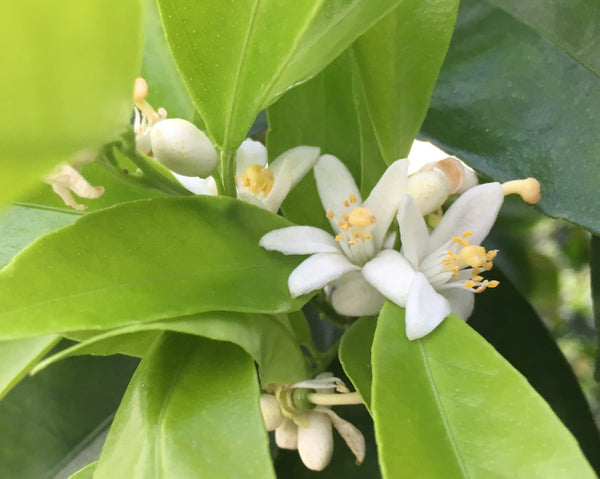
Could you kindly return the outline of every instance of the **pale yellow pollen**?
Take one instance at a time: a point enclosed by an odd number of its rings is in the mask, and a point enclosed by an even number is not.
[[[495,280],[491,280],[493,281],[488,281],[487,286],[489,288],[494,288],[498,286],[499,285],[499,281]]]
[[[504,183],[501,185],[503,190],[504,196],[511,194],[517,194],[527,203],[534,204],[540,201],[541,197],[540,184],[535,178],[531,178],[509,181]]]
[[[349,223],[353,226],[360,227],[364,227],[368,226],[376,221],[375,216],[371,213],[369,209],[365,207],[357,207],[350,213],[349,218]]]
[[[359,239],[361,237],[361,233],[359,232],[355,232],[353,236],[355,239]]]
[[[349,221],[349,215],[348,215],[344,213],[343,215],[342,213],[342,217],[345,221]]]
[[[348,200],[345,200],[344,199],[343,204],[345,207],[349,207],[350,206],[350,202],[349,204]]]
[[[247,170],[242,175],[240,179],[242,186],[247,188],[252,194],[257,195],[261,193],[268,195],[272,188],[273,187],[274,179],[273,173],[268,168],[255,164],[249,166]]]
[[[463,238],[467,238],[473,235],[473,232],[469,231],[465,232],[462,236]]]
[[[340,241],[344,239],[344,235],[340,233],[341,234],[336,235],[335,240],[339,242]]]
[[[356,241],[353,239],[349,241],[348,240],[348,245],[356,245]]]
[[[484,278],[482,276],[476,275],[471,278],[472,281],[480,282],[484,280]]]
[[[473,268],[472,270],[472,274],[475,275],[479,275],[480,271],[481,272],[480,268]]]
[[[497,255],[497,250],[489,250],[486,255],[488,260],[492,261]]]
[[[342,223],[344,224],[339,224],[340,228],[344,231],[347,231],[351,225],[348,223]]]
[[[473,288],[475,285],[475,283],[471,280],[466,280],[464,284],[466,288]]]
[[[450,250],[446,252],[447,256],[442,259],[442,263],[446,266],[446,270],[452,272],[452,278],[456,278],[460,277],[459,272],[465,268],[471,267],[471,278],[464,283],[465,287],[476,293],[482,292],[488,287],[493,288],[497,286],[500,282],[486,280],[479,274],[483,271],[488,271],[492,269],[493,265],[493,260],[497,254],[497,250],[486,251],[484,247],[477,245],[470,245],[468,241],[464,239],[474,234],[469,231],[460,236],[454,236],[451,241],[463,246],[457,254]]]
[[[369,233],[367,233],[364,235],[364,239],[367,240],[371,239],[372,237],[373,236]]]
[[[329,209],[328,209],[326,213],[326,217],[329,219],[333,219],[335,215],[333,211]]]
[[[351,194],[350,193],[349,198],[350,202],[352,203],[356,203],[358,201],[355,195]]]

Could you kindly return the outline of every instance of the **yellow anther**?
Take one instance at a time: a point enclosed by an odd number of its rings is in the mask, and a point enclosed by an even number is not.
[[[472,273],[473,275],[477,275],[481,272],[480,268],[474,268],[472,269]]]
[[[483,267],[486,271],[490,271],[492,269],[493,265],[493,263],[492,262],[488,262],[484,264]]]
[[[371,239],[372,237],[373,236],[369,233],[367,233],[364,235],[364,239],[367,240]]]
[[[340,241],[344,238],[344,235],[340,233],[341,234],[336,235],[335,240],[339,242]]]
[[[488,281],[487,286],[489,288],[494,288],[498,286],[499,285],[499,281],[495,280],[491,280],[493,281]]]
[[[469,245],[468,241],[464,240],[460,240],[458,243],[462,246],[469,246]]]
[[[349,204],[348,200],[345,200],[344,199],[343,204],[345,207],[349,207],[350,206],[350,202]]]
[[[340,220],[339,222],[338,220],[338,226],[343,229],[345,228],[343,227],[347,225],[346,224],[345,222]]]
[[[250,165],[246,171],[241,175],[241,185],[248,188],[251,193],[255,195],[262,193],[268,195],[272,188],[274,181],[274,177],[272,171],[260,165]]]
[[[329,219],[335,218],[334,217],[335,215],[333,211],[329,209],[328,209],[326,213],[326,217]]]
[[[376,220],[375,216],[371,213],[369,209],[365,207],[357,207],[350,213],[349,218],[349,222],[352,226],[361,227],[365,227],[375,222]]]
[[[456,254],[451,250],[449,250],[445,253],[451,258],[454,259],[456,258]]]
[[[461,240],[462,242],[462,238],[457,236],[456,236],[452,238],[452,241],[456,243],[460,243]]]
[[[469,280],[466,280],[464,284],[466,288],[472,288],[476,285],[475,284],[473,281]]]
[[[492,261],[497,255],[498,250],[489,250],[486,255],[488,260]]]
[[[352,203],[356,203],[358,201],[355,195],[351,194],[350,193],[349,198],[350,202]]]
[[[349,241],[348,244],[349,245],[356,245],[356,241],[353,239]]]
[[[485,267],[488,261],[485,248],[481,246],[469,245],[462,248],[458,255],[458,256],[463,263],[473,268],[478,268]]]
[[[483,281],[484,278],[482,276],[476,275],[471,278],[472,281],[479,282]]]
[[[344,213],[343,215],[342,213],[342,217],[345,221],[349,221],[349,215],[348,215]]]
[[[463,233],[462,237],[465,238],[467,238],[473,235],[473,233],[474,232],[468,231],[464,233]]]
[[[349,229],[350,225],[349,223],[345,223],[339,222],[343,224],[339,224],[340,228],[344,231],[347,231]]]
[[[525,179],[509,181],[502,184],[504,196],[511,194],[518,194],[526,203],[533,204],[539,202],[541,198],[540,185],[536,179],[531,177]]]
[[[360,238],[361,236],[360,232],[355,232],[353,236],[356,239]]]
[[[447,266],[451,264],[454,260],[455,259],[451,257],[447,257],[442,260],[443,264]]]

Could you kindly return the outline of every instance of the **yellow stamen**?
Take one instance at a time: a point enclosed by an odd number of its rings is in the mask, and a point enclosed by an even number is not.
[[[349,223],[339,224],[340,228],[344,231],[347,231],[351,225]]]
[[[469,231],[465,232],[462,236],[463,238],[467,238],[473,235],[473,232]]]
[[[489,250],[486,255],[488,260],[492,261],[497,255],[498,250]]]
[[[353,239],[349,241],[348,244],[349,245],[356,245],[356,241]]]
[[[475,284],[473,281],[469,280],[466,280],[464,284],[466,288],[472,288],[476,285]]]
[[[472,281],[479,282],[483,281],[484,278],[482,276],[476,275],[471,278]]]
[[[361,227],[365,227],[375,222],[376,220],[375,216],[371,213],[369,209],[365,207],[357,207],[350,213],[349,218],[349,222],[352,226]]]
[[[350,202],[352,203],[356,203],[358,201],[355,195],[351,194],[350,193],[349,198]]]
[[[491,280],[493,281],[488,281],[487,286],[489,288],[494,288],[498,286],[499,285],[499,281],[495,280]]]
[[[268,195],[272,188],[274,181],[274,177],[272,171],[260,165],[250,165],[240,178],[242,186],[247,188],[252,194],[257,195],[261,193]]]
[[[342,213],[342,217],[345,221],[349,221],[349,215],[348,215],[344,213],[343,215]]]
[[[519,194],[525,203],[534,204],[540,201],[541,197],[540,184],[535,178],[531,178],[509,181],[502,184],[504,196],[511,194]]]
[[[367,233],[364,235],[364,239],[367,240],[371,239],[372,237],[373,236],[369,233]]]
[[[341,234],[336,235],[335,240],[339,242],[339,241],[343,240],[344,236],[344,235],[340,233]]]
[[[481,246],[471,245],[467,245],[462,248],[457,257],[465,264],[473,268],[480,268],[487,264],[488,260],[485,248]]]
[[[348,200],[345,200],[344,199],[343,204],[345,207],[349,207],[350,206],[350,202],[349,204]]]
[[[329,209],[328,209],[326,213],[326,217],[329,219],[335,218],[334,217],[335,215],[333,211]]]
[[[354,237],[355,239],[359,239],[361,236],[360,232],[356,232],[355,234],[354,232]]]

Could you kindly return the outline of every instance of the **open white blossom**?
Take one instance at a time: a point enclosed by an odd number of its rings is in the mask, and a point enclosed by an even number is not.
[[[490,183],[473,187],[460,196],[444,215],[436,228],[430,233],[414,198],[409,195],[405,196],[399,209],[398,218],[403,251],[385,250],[362,268],[363,277],[384,296],[406,309],[406,335],[411,340],[423,337],[437,327],[451,312],[465,320],[471,315],[474,303],[474,294],[496,286],[498,282],[484,279],[482,275],[492,268],[496,250],[487,251],[480,244],[488,234],[495,221],[506,194],[518,193],[524,198],[539,200],[539,183],[532,178],[503,184]]]
[[[385,244],[387,232],[406,188],[407,160],[398,160],[390,166],[364,202],[350,172],[339,159],[331,155],[323,155],[313,169],[319,194],[335,236],[318,228],[307,226],[294,226],[272,231],[261,238],[260,245],[269,250],[275,250],[287,254],[311,254],[289,275],[288,284],[291,295],[295,297],[329,285],[333,307],[341,314],[356,316],[377,314],[386,299],[369,285],[360,274],[361,267],[379,253],[383,247],[392,245]]]
[[[357,465],[361,464],[365,455],[365,440],[361,432],[353,425],[340,417],[328,407],[318,405],[311,409],[302,409],[295,405],[292,398],[293,389],[301,388],[314,389],[320,392],[319,396],[326,397],[335,405],[335,398],[340,398],[340,404],[350,404],[344,400],[345,394],[335,394],[336,386],[339,391],[341,382],[343,393],[348,391],[340,379],[332,377],[331,373],[323,373],[313,380],[304,381],[288,386],[281,386],[275,389],[275,394],[262,394],[260,399],[261,409],[266,429],[270,431],[275,431],[275,439],[277,446],[283,449],[298,450],[301,459],[307,468],[317,471],[323,470],[329,463],[332,457],[334,444],[333,440],[332,425],[339,433],[355,456]],[[352,401],[352,404],[361,403]],[[348,396],[356,394],[351,392]]]

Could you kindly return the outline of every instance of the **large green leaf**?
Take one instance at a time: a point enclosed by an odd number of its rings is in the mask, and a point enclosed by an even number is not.
[[[355,42],[353,49],[358,66],[359,76],[370,116],[383,158],[389,164],[398,159],[406,157],[425,117],[433,87],[450,41],[458,7],[458,0],[409,0],[402,3]]]
[[[107,329],[141,322],[178,317],[205,311],[222,310],[271,313],[298,310],[307,298],[292,299],[287,288],[287,277],[302,259],[266,251],[257,245],[259,240],[267,231],[290,225],[283,218],[237,200],[206,197],[162,198],[128,203],[86,215],[74,223],[39,240],[16,257],[12,263],[0,272],[0,337],[6,339],[47,334],[53,332],[93,329]]]
[[[372,373],[371,360],[371,351],[376,325],[376,318],[368,317],[358,319],[344,334],[341,340],[339,350],[339,358],[345,372],[365,402],[367,408],[370,408],[371,402]]]
[[[398,0],[343,0],[335,2],[320,0],[301,0],[293,2],[283,2],[276,0],[237,0],[230,2],[203,2],[200,9],[194,0],[159,0],[162,21],[176,62],[214,141],[226,151],[234,151],[246,135],[259,111],[273,102],[276,97],[292,86],[316,74],[337,56],[368,28],[400,2]]]
[[[73,355],[91,354],[108,355],[120,352],[137,355],[145,354],[146,346],[156,333],[165,330],[201,336],[216,340],[233,342],[241,347],[256,360],[260,367],[262,383],[266,384],[273,383],[292,383],[307,379],[304,356],[290,331],[273,316],[224,312],[210,312],[180,319],[139,324],[106,332],[95,336],[60,352],[39,364],[39,370],[54,362]]]
[[[58,473],[110,423],[137,361],[131,358],[115,357],[108,358],[71,358],[33,377],[26,378],[13,389],[0,403],[0,477],[24,479],[64,479]]]
[[[502,9],[540,34],[553,42],[585,67],[600,77],[600,40],[597,34],[597,29],[600,22],[600,4],[594,0],[529,0],[525,2],[517,0],[487,0],[492,4]]]
[[[530,176],[537,177],[542,186],[542,201],[538,204],[546,214],[564,218],[600,233],[600,221],[595,207],[597,186],[600,182],[600,172],[596,160],[600,152],[600,97],[596,94],[600,79],[556,44],[541,36],[529,26],[486,2],[466,0],[461,3],[455,33],[437,84],[423,130],[425,135],[436,140],[447,151],[454,152],[484,174],[501,181]],[[579,26],[587,24],[586,9],[573,6],[571,15],[557,17],[556,22],[569,22],[565,29],[574,34],[588,35]]]
[[[599,335],[599,345],[600,343],[600,238],[596,236],[592,236],[591,241],[590,255],[591,275],[591,286],[595,324]],[[596,380],[600,380],[600,354],[597,354],[596,359],[596,365],[595,376]]]
[[[373,346],[373,375],[372,406],[383,477],[456,478],[512,478],[596,478],[573,437],[543,400],[519,373],[515,370],[484,340],[457,317],[451,315],[432,333],[420,340],[410,342],[405,335],[404,310],[388,302],[380,314]]]
[[[110,479],[120,477],[131,479],[157,477],[164,479],[227,478],[267,479],[274,476],[268,446],[268,439],[263,423],[258,400],[260,392],[253,363],[249,357],[235,345],[196,337],[165,333],[142,361],[132,380],[114,420],[94,475],[95,479]]]
[[[494,279],[499,280],[501,284],[498,288],[488,291],[477,298],[475,310],[468,323],[477,331],[506,359],[527,378],[529,382],[549,404],[557,415],[577,439],[584,453],[597,472],[600,471],[600,436],[591,411],[574,373],[547,329],[530,305],[498,270],[494,270]]]
[[[156,0],[145,0],[145,38],[141,76],[145,78],[149,87],[148,102],[156,108],[161,107],[166,108],[169,118],[182,118],[192,122],[194,115],[194,108],[181,77],[176,67],[164,35],[158,11]]]
[[[0,62],[0,102],[3,114],[0,123],[0,204],[15,197],[37,182],[58,161],[65,160],[81,149],[98,147],[118,135],[128,124],[131,111],[131,97],[134,79],[138,70],[141,39],[140,2],[115,0],[81,2],[77,0],[50,2],[37,0],[26,2],[9,2],[4,4],[0,24],[0,43],[5,46]]]

